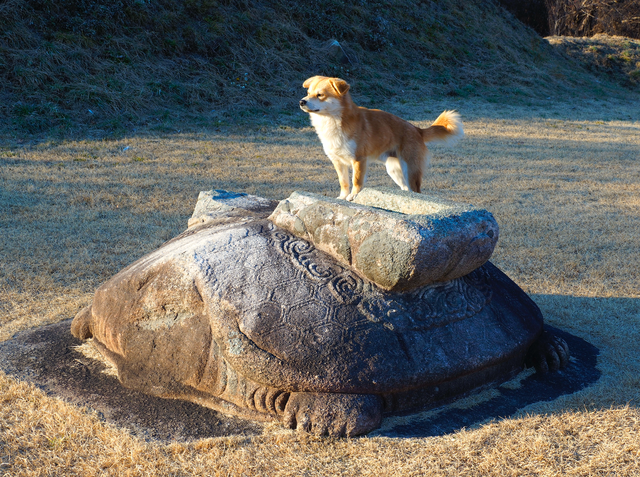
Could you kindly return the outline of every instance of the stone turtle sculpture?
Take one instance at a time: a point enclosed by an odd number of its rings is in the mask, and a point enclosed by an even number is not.
[[[357,230],[368,231],[382,217],[401,220],[403,207],[432,201],[416,194],[372,191],[372,204],[402,203],[391,211],[299,193],[268,218],[278,203],[257,197],[220,191],[202,192],[187,231],[132,264],[98,288],[91,304],[75,316],[70,331],[80,339],[92,338],[95,346],[115,365],[122,385],[158,396],[188,400],[224,412],[255,420],[274,420],[317,435],[352,436],[378,428],[383,415],[434,406],[488,384],[508,379],[527,366],[535,365],[541,372],[558,369],[568,362],[567,344],[543,331],[543,316],[533,301],[501,271],[487,261],[497,238],[497,224],[485,210],[453,208],[447,213],[420,219],[414,230],[415,248],[439,230],[468,235],[449,250],[439,278],[415,272],[416,255],[408,254],[406,244],[395,248],[392,231],[388,230],[383,256],[376,258],[374,247],[362,249]],[[357,273],[349,259],[364,254],[368,271],[378,262],[397,263],[399,291],[387,283],[375,283],[376,273]],[[326,218],[325,234],[317,233],[314,240],[325,252],[297,235],[310,236],[319,226],[299,202],[299,198]],[[479,262],[458,249],[478,245],[485,255]],[[335,250],[335,225],[350,238]],[[294,233],[273,223],[290,223]],[[293,216],[308,217],[304,228]],[[463,270],[451,279],[450,270]],[[370,221],[361,220],[368,213]]]

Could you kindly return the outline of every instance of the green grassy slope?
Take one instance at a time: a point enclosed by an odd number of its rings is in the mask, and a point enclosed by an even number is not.
[[[160,122],[173,118],[210,120],[213,110],[232,112],[235,116],[291,106],[301,94],[301,82],[312,74],[338,75],[357,85],[359,103],[397,98],[403,101],[435,96],[481,96],[494,100],[565,95],[615,95],[617,90],[608,83],[596,83],[591,75],[556,53],[550,45],[491,0],[429,0],[299,2],[295,0],[154,0],[9,0],[0,5],[0,112],[14,132],[31,133],[50,131],[65,133],[90,129],[119,132],[135,124]]]

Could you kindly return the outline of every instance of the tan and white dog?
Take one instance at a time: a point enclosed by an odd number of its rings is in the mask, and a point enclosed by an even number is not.
[[[436,141],[448,142],[461,138],[464,133],[459,114],[453,111],[444,111],[429,128],[421,129],[398,117],[387,112],[357,106],[350,97],[348,83],[341,79],[315,75],[304,82],[303,87],[308,89],[308,93],[299,103],[302,110],[310,114],[311,121],[322,143],[325,152],[332,162],[338,174],[341,190],[340,199],[353,200],[364,186],[368,161],[376,159],[384,163],[388,174],[401,189],[420,192],[423,171],[429,160],[429,152],[425,143]],[[349,191],[349,167],[353,169],[353,188]]]

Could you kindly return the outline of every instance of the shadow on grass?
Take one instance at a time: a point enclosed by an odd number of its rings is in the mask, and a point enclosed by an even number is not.
[[[124,388],[115,376],[105,373],[106,367],[102,362],[85,357],[76,347],[84,343],[70,334],[71,319],[22,332],[9,341],[0,343],[0,368],[15,378],[33,383],[48,394],[59,397],[75,405],[86,406],[98,413],[99,417],[107,422],[127,429],[134,435],[146,440],[173,441],[235,435],[253,435],[262,433],[262,425],[241,419],[230,417],[204,407],[184,401],[158,398]]]
[[[85,406],[96,411],[101,418],[142,438],[162,441],[189,440],[222,436],[261,434],[264,427],[260,424],[228,416],[188,402],[157,398],[124,388],[113,375],[106,374],[104,364],[84,356],[76,347],[82,343],[70,334],[70,319],[62,322],[22,332],[9,341],[0,343],[0,367],[8,374],[18,379],[31,382],[49,394],[59,397],[76,405]],[[424,437],[442,435],[495,418],[506,417],[535,402],[548,401],[580,390],[596,382],[601,374],[596,368],[598,350],[584,340],[556,329],[549,328],[566,340],[571,349],[572,358],[568,367],[562,371],[542,377],[528,375],[516,389],[499,386],[491,399],[465,408],[456,407],[455,403],[440,408],[438,412],[420,413],[386,418],[381,429],[371,434],[392,437]]]

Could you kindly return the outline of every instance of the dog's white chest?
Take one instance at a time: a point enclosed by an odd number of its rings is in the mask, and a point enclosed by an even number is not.
[[[316,114],[311,114],[311,121],[322,143],[324,151],[331,160],[339,160],[349,165],[355,158],[356,142],[348,138],[342,129],[341,120],[333,117]]]

